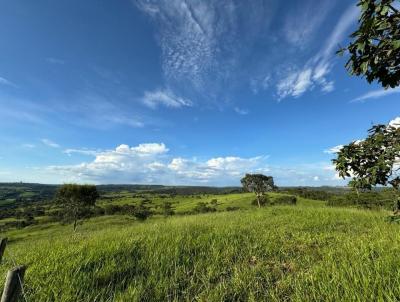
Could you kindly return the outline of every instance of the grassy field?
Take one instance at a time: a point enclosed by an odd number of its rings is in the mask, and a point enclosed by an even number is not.
[[[26,276],[25,291],[27,301],[397,301],[400,296],[400,226],[386,222],[386,212],[326,207],[323,202],[300,199],[296,206],[271,206],[259,209],[249,205],[253,196],[245,194],[217,196],[220,212],[207,214],[177,216],[168,218],[156,217],[141,223],[128,216],[105,216],[92,219],[80,226],[74,234],[71,227],[55,224],[46,224],[8,232],[10,243],[0,268],[0,290],[7,270],[16,264],[26,264],[28,268]],[[190,197],[175,202],[177,212],[193,207],[200,200]],[[240,210],[232,212],[222,211],[228,206],[239,206]]]

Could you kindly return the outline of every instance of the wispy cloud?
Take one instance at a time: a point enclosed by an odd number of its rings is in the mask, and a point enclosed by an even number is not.
[[[247,109],[243,109],[238,107],[234,107],[234,111],[238,114],[241,115],[245,115],[249,114],[249,111]]]
[[[52,57],[48,57],[47,59],[46,57],[46,61],[51,64],[60,65],[64,65],[65,63],[65,61],[61,59]]]
[[[3,77],[0,77],[0,84],[3,85],[10,86],[15,88],[19,87],[16,84],[7,79]]]
[[[49,147],[54,148],[60,148],[60,145],[49,139],[45,138],[44,138],[40,140],[43,144]]]
[[[192,106],[192,102],[190,100],[180,97],[176,96],[171,90],[157,90],[153,91],[149,91],[145,92],[144,97],[143,95],[142,101],[145,105],[153,109],[157,108],[160,105],[173,108],[188,107]]]
[[[324,153],[331,154],[335,154],[339,152],[340,152],[340,151],[343,147],[343,145],[338,145],[333,147],[332,147],[323,151]]]
[[[400,93],[400,88],[396,88],[392,89],[393,88],[387,88],[389,89],[384,89],[374,90],[366,93],[350,101],[353,102],[363,102],[370,99],[375,99],[384,97],[390,95]]]
[[[305,47],[310,41],[312,37],[317,31],[319,27],[325,19],[326,16],[332,7],[332,2],[326,0],[317,2],[313,1],[304,1],[298,2],[298,5],[294,4],[291,9],[288,10],[283,29],[284,34],[289,43],[298,47]]]
[[[334,81],[326,79],[332,68],[333,63],[332,61],[339,44],[345,37],[349,29],[356,21],[359,14],[359,8],[352,4],[341,16],[338,22],[326,41],[322,49],[301,68],[289,68],[284,74],[281,80],[279,80],[276,86],[278,100],[280,100],[290,96],[293,97],[298,97],[311,90],[315,87],[319,87],[324,92],[330,92],[334,90]]]

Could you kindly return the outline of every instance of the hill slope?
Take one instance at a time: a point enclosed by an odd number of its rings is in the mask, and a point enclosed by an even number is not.
[[[399,226],[385,222],[386,213],[337,208],[327,208],[322,204],[302,199],[297,206],[280,206],[198,215],[153,219],[144,223],[138,223],[125,216],[100,217],[85,223],[75,235],[69,226],[50,225],[9,232],[12,241],[0,267],[0,287],[4,282],[3,277],[7,269],[16,263],[28,265],[25,289],[28,301],[248,301],[375,301],[379,300],[394,301],[400,296],[400,261],[398,255],[400,248]]]

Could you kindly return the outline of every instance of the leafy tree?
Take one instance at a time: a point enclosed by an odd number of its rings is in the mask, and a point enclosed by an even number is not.
[[[355,32],[351,34],[352,41],[348,46],[338,51],[338,54],[349,53],[350,57],[345,66],[351,74],[359,76],[365,76],[368,82],[370,83],[376,80],[386,88],[390,87],[394,88],[400,84],[400,13],[398,8],[399,0],[359,0],[358,5],[361,9],[361,15],[359,21],[359,27]]]
[[[143,221],[149,218],[152,214],[152,212],[149,207],[148,207],[143,203],[139,204],[141,205],[135,206],[132,210],[132,214],[137,220],[142,221]]]
[[[262,199],[265,193],[268,191],[274,190],[276,187],[274,184],[273,177],[271,176],[266,176],[262,174],[246,174],[241,180],[242,185],[244,189],[250,192],[254,192],[256,195],[258,206],[259,207],[261,207]]]
[[[355,141],[343,147],[337,154],[337,159],[333,160],[340,177],[353,177],[349,185],[355,189],[357,193],[361,190],[370,190],[375,186],[380,185],[384,186],[391,185],[397,192],[400,188],[400,178],[399,174],[400,166],[400,127],[392,125],[375,125],[369,131],[367,138],[361,141]],[[400,204],[398,199],[395,203],[395,211],[400,210]]]
[[[55,197],[55,201],[62,206],[62,211],[60,212],[64,221],[69,222],[73,222],[74,232],[76,229],[78,220],[83,219],[90,216],[90,211],[93,206],[95,206],[97,200],[99,196],[96,186],[91,185],[65,184],[57,190]]]
[[[171,202],[165,201],[161,206],[161,210],[164,217],[171,216],[175,214],[175,212],[172,206]]]

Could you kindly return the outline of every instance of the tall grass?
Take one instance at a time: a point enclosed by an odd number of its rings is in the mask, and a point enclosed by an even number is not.
[[[0,266],[1,279],[8,268],[16,263],[28,265],[25,288],[28,301],[396,301],[400,296],[400,226],[385,222],[384,213],[338,208],[312,207],[310,202],[304,202],[296,207],[280,206],[238,211],[150,220],[144,223],[138,223],[123,217],[104,217],[93,220],[83,225],[75,235],[70,227],[52,226],[47,229],[35,229],[10,233],[12,241]]]

